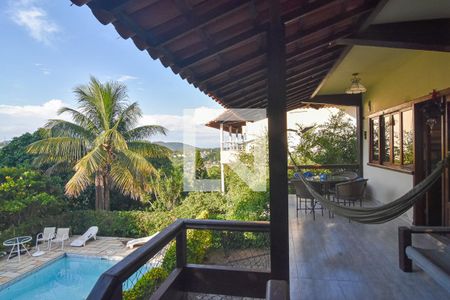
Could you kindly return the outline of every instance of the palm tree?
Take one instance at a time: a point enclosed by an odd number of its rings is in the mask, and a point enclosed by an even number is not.
[[[65,107],[59,110],[58,114],[67,113],[71,114],[73,122],[57,119],[49,120],[47,125],[49,137],[31,144],[28,148],[28,153],[39,154],[38,159],[39,163],[50,163],[55,168],[62,165],[74,166],[74,174],[65,186],[66,195],[70,197],[77,197],[90,185],[95,184],[97,210],[110,210],[110,190],[114,188],[123,194],[134,199],[140,199],[151,190],[148,177],[157,173],[153,165],[149,162],[148,158],[167,157],[170,151],[166,148],[150,142],[146,139],[155,134],[166,134],[166,128],[154,125],[135,127],[142,113],[137,103],[129,104],[125,85],[115,82],[108,82],[103,84],[92,76],[89,84],[76,87],[74,91],[79,106],[78,110]]]

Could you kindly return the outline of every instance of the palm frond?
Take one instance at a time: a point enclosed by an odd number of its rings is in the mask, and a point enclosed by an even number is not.
[[[67,183],[65,187],[65,194],[69,197],[78,197],[87,187],[93,183],[93,177],[91,173],[90,173],[85,169],[78,169],[72,177]]]
[[[45,127],[50,129],[53,137],[70,137],[84,139],[87,141],[92,141],[95,139],[95,135],[90,130],[86,129],[81,126],[74,123],[63,120],[55,119],[50,119],[45,126]]]
[[[90,151],[89,151],[89,152],[77,162],[74,168],[75,171],[77,172],[82,169],[85,170],[91,175],[98,171],[99,170],[105,167],[106,163],[106,154],[102,147],[98,146]]]
[[[96,147],[88,153],[81,159],[77,162],[74,168],[75,172],[71,179],[67,182],[66,187],[66,195],[72,197],[76,197],[90,185],[92,184],[94,176],[98,171],[104,169],[106,165],[105,154],[104,150],[100,147]]]
[[[134,102],[125,108],[120,114],[114,125],[116,127],[122,132],[126,132],[132,128],[136,125],[138,120],[142,117],[142,110],[141,110],[136,102]]]
[[[172,152],[171,150],[166,147],[146,141],[136,141],[128,142],[128,149],[146,158],[167,158]]]
[[[65,113],[69,113],[71,116],[74,122],[84,128],[93,132],[98,133],[100,132],[99,127],[98,120],[94,119],[90,119],[89,117],[74,109],[66,107],[63,107],[58,110],[58,115],[64,114]]]
[[[151,163],[146,160],[146,158],[139,154],[127,149],[120,152],[116,153],[116,160],[133,174],[137,177],[139,177],[157,174],[157,171]]]
[[[146,126],[142,126],[131,129],[124,133],[124,136],[127,141],[131,141],[142,140],[157,134],[166,135],[167,131],[167,129],[161,126],[155,125],[144,125]]]
[[[133,199],[141,199],[145,193],[149,191],[149,187],[148,183],[144,180],[137,180],[133,173],[128,170],[120,161],[116,161],[111,165],[110,176],[111,182],[114,188],[124,195],[129,196]]]
[[[95,141],[95,144],[99,146],[106,147],[110,147],[112,151],[120,151],[128,149],[127,143],[125,139],[120,132],[119,132],[114,128],[106,131],[97,137]]]
[[[87,151],[86,140],[72,137],[52,137],[46,139],[35,142],[31,144],[27,147],[27,152],[31,154],[45,155],[49,158],[51,157],[65,159],[71,161],[75,161],[83,157]]]

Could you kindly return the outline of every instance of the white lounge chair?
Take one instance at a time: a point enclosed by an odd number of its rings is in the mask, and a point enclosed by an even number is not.
[[[39,243],[42,242],[47,242],[47,249],[50,250],[51,240],[55,237],[56,227],[45,227],[43,231],[43,232],[37,234],[36,239],[36,248],[37,252],[42,252],[39,248]]]
[[[70,246],[77,247],[85,246],[87,241],[91,239],[92,237],[95,241],[96,240],[96,236],[98,232],[98,227],[96,226],[92,226],[81,236],[71,242]]]
[[[64,241],[69,240],[69,234],[70,228],[58,228],[56,234],[55,238],[52,240],[50,241],[52,242],[56,242],[56,243],[60,242],[61,244],[61,250],[65,249],[64,248]]]
[[[131,249],[136,246],[140,246],[144,244],[149,241],[159,233],[159,232],[156,233],[150,236],[136,239],[131,240],[127,242],[126,247]]]

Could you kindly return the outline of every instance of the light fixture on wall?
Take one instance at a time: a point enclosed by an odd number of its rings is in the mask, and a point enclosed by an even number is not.
[[[359,73],[354,73],[352,74],[351,85],[346,91],[347,94],[360,94],[366,92],[367,89],[360,83],[361,79],[358,77]]]

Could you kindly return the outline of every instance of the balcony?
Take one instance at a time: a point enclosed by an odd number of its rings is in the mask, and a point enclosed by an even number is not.
[[[124,292],[142,276],[148,266],[161,266],[163,262],[162,256],[172,244],[176,244],[176,266],[167,278],[148,298],[153,299],[180,299],[186,296],[195,299],[223,299],[229,297],[265,298],[270,291],[266,286],[270,278],[269,223],[209,220],[178,220],[163,231],[154,239],[103,274],[92,291],[88,299],[123,299]],[[300,214],[297,219],[295,211],[295,195],[290,195],[289,227],[290,285],[290,299],[444,299],[448,297],[447,292],[422,271],[417,269],[412,273],[403,273],[398,266],[398,250],[397,227],[409,224],[400,218],[384,224],[376,225],[368,225],[351,222],[342,217],[329,218],[327,214],[320,216],[314,221],[311,215]],[[202,264],[190,264],[187,246],[194,231],[212,233],[216,238],[220,236],[220,250],[216,247]],[[416,236],[413,243],[426,247],[443,247],[444,245],[430,236]],[[245,235],[250,234],[261,242],[251,245],[245,242]]]

